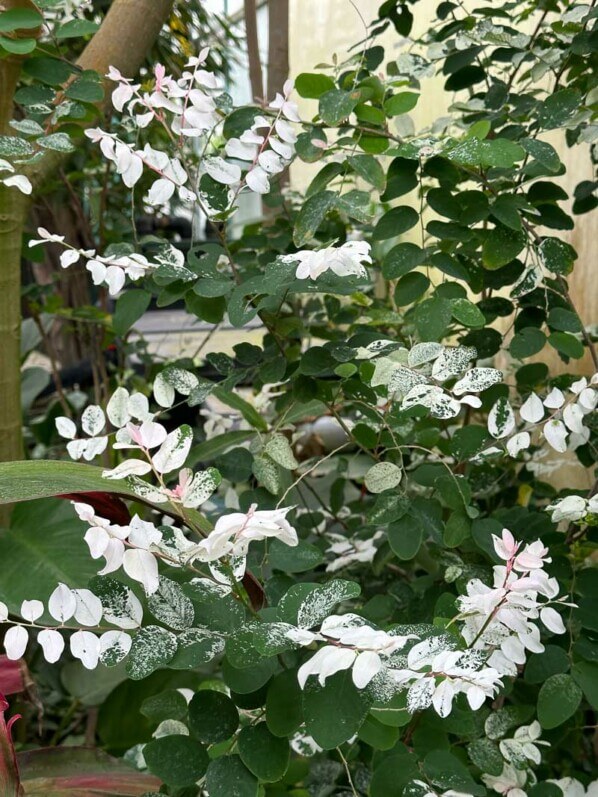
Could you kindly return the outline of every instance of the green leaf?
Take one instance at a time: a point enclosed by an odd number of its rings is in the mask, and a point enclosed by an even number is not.
[[[62,24],[55,30],[54,34],[57,39],[75,38],[93,34],[98,30],[99,24],[87,19],[72,19]]]
[[[335,88],[334,81],[329,76],[315,73],[300,73],[295,79],[295,88],[300,97],[304,98],[317,99],[323,94]]]
[[[221,387],[217,387],[213,392],[218,399],[228,406],[239,411],[243,417],[251,426],[260,431],[267,431],[268,427],[267,423],[251,404],[236,393],[225,389]]]
[[[525,246],[527,240],[524,232],[518,232],[498,224],[495,228],[490,230],[485,237],[482,250],[482,255],[483,265],[490,270],[495,270],[511,262],[522,250]]]
[[[154,695],[152,695],[144,700],[141,707],[141,713],[152,721],[159,722],[168,719],[184,720],[187,716],[187,703],[185,697],[178,691],[174,689],[170,689]]]
[[[74,152],[75,148],[67,134],[63,133],[55,133],[48,136],[38,139],[37,144],[43,148],[64,153]]]
[[[384,103],[384,108],[389,118],[407,113],[415,107],[419,99],[420,95],[412,92],[402,92],[387,99]]]
[[[546,645],[543,653],[531,654],[527,660],[524,677],[526,682],[536,684],[542,684],[552,675],[564,673],[568,672],[570,665],[570,661],[566,651],[561,648],[554,645]]]
[[[559,331],[551,333],[548,337],[548,343],[561,354],[569,358],[578,359],[582,358],[584,354],[584,348],[583,343],[571,334],[564,332]]]
[[[227,755],[212,761],[209,766],[206,777],[206,784],[210,797],[258,797],[258,782],[245,766],[237,755]]]
[[[329,677],[323,687],[313,678],[308,679],[304,690],[303,707],[307,732],[323,749],[333,749],[349,739],[357,733],[367,714],[370,702],[365,691],[360,691],[354,686],[350,669]]]
[[[78,78],[67,87],[65,94],[68,98],[83,102],[93,103],[100,102],[104,97],[104,91],[102,85],[96,77],[87,76]]]
[[[273,735],[269,730],[265,722],[261,722],[256,725],[244,727],[237,738],[237,744],[240,757],[245,766],[262,782],[271,783],[280,780],[288,769],[290,758],[290,749],[287,740]]]
[[[414,558],[421,547],[424,532],[421,520],[417,515],[409,513],[390,524],[387,531],[389,543],[392,550],[399,559],[406,561]]]
[[[185,735],[169,735],[153,740],[144,746],[143,753],[148,769],[165,783],[170,786],[177,787],[192,786],[208,771],[209,757],[205,746]]]
[[[397,306],[402,307],[413,303],[426,293],[430,286],[430,279],[424,274],[420,272],[411,272],[401,277],[397,283],[394,293],[395,302]]]
[[[177,639],[173,633],[163,628],[152,625],[148,625],[137,632],[132,640],[132,644],[126,666],[129,677],[134,680],[140,680],[146,677],[172,660],[177,650]]]
[[[358,103],[360,98],[360,91],[347,92],[337,89],[333,89],[321,95],[319,101],[319,115],[325,123],[331,126],[335,126],[348,117]]]
[[[28,54],[34,51],[37,45],[37,40],[33,38],[20,38],[16,39],[0,36],[0,46],[8,53],[20,55]]]
[[[541,263],[545,268],[553,273],[561,275],[567,275],[572,271],[574,262],[577,258],[577,253],[573,247],[566,242],[554,237],[548,237],[543,239],[538,248],[538,252]]]
[[[286,737],[292,734],[299,728],[303,721],[302,692],[297,679],[297,672],[293,670],[286,670],[273,677],[268,687],[266,699],[266,721],[269,729],[274,736]]]
[[[56,500],[41,500],[25,505],[18,505],[12,513],[11,527],[0,531],[0,561],[12,563],[0,579],[0,600],[7,604],[12,612],[18,613],[23,599],[33,599],[46,601],[59,582],[75,587],[84,587],[97,572],[98,564],[91,560],[87,546],[83,539],[84,527],[68,502]],[[4,497],[4,491],[0,486],[0,496]],[[23,578],[24,573],[28,574],[27,579]]]
[[[0,504],[10,504],[20,501],[29,501],[39,498],[49,498],[67,493],[86,493],[91,492],[110,493],[139,501],[155,508],[164,513],[164,504],[154,504],[137,494],[127,479],[102,479],[102,468],[98,468],[93,465],[85,465],[79,462],[68,462],[64,460],[29,460],[25,462],[0,462]],[[200,513],[193,510],[187,510],[188,515],[205,531],[211,531],[212,526]]]
[[[238,137],[244,132],[251,127],[255,120],[256,116],[260,115],[261,111],[259,108],[252,106],[247,106],[236,109],[231,113],[226,116],[223,125],[223,136],[227,139]]]
[[[76,68],[56,58],[45,56],[40,56],[27,59],[23,65],[23,72],[47,85],[57,86],[67,81]]]
[[[426,756],[423,766],[424,773],[431,782],[442,789],[451,789],[481,797],[486,794],[484,787],[475,783],[468,770],[460,760],[449,752],[444,750],[434,750]]]
[[[420,776],[417,757],[404,747],[404,752],[384,758],[375,768],[369,790],[370,797],[402,797],[404,788],[413,780]],[[399,748],[403,746],[399,744]]]
[[[523,359],[532,356],[542,350],[546,342],[546,337],[544,333],[535,327],[525,327],[516,333],[513,337],[509,346],[509,351],[512,356],[518,359]]]
[[[295,470],[299,464],[296,459],[288,439],[283,433],[274,433],[268,440],[265,446],[265,453],[280,466],[287,470]]]
[[[426,251],[415,244],[408,242],[397,244],[388,252],[383,261],[382,270],[383,276],[387,279],[396,279],[403,276],[426,261]]]
[[[500,775],[503,769],[503,758],[497,745],[488,739],[477,739],[468,745],[467,750],[469,756],[473,764],[483,772],[495,776]]]
[[[336,204],[336,194],[330,191],[324,191],[310,197],[303,205],[296,218],[293,236],[296,246],[302,246],[312,239],[328,213]]]
[[[43,794],[47,797],[65,797],[69,795],[84,794],[89,795],[88,784],[93,783],[96,795],[128,795],[155,794],[161,782],[155,777],[147,773],[141,773],[123,760],[109,756],[100,749],[64,745],[57,747],[49,747],[38,749],[27,749],[17,754],[19,773],[24,795]]]
[[[582,690],[586,699],[594,710],[598,710],[598,662],[580,661],[575,664],[572,671],[573,677]]]
[[[423,301],[418,305],[415,314],[415,324],[422,341],[437,341],[441,339],[445,333],[451,320],[452,312],[452,302],[441,298],[435,297]]]
[[[20,158],[33,154],[33,146],[27,141],[19,137],[12,136],[0,135],[0,157],[7,158]]]
[[[550,729],[560,726],[575,713],[582,699],[582,690],[569,674],[554,674],[543,683],[538,696],[537,712],[539,722],[544,729]]]
[[[386,177],[383,169],[378,160],[371,155],[365,154],[359,154],[348,158],[348,162],[357,174],[373,186],[379,191],[383,191],[386,184]]]
[[[254,457],[252,468],[252,472],[259,484],[266,488],[272,495],[277,495],[281,488],[281,476],[278,465],[267,455],[259,455]]]
[[[570,88],[564,88],[548,96],[540,105],[538,117],[538,122],[543,129],[554,129],[564,126],[578,111],[582,102],[580,93],[578,90]]]
[[[525,157],[525,150],[517,144],[507,139],[498,138],[490,140],[482,140],[475,138],[467,138],[450,149],[445,154],[452,161],[465,166],[490,167],[510,168]]]
[[[528,154],[532,156],[537,161],[550,172],[554,173],[558,173],[562,166],[561,161],[557,152],[551,144],[537,139],[527,138],[522,138],[520,143]]]
[[[390,462],[378,462],[371,467],[366,474],[364,482],[368,491],[372,493],[380,493],[394,488],[400,483],[402,476],[402,471],[400,467]]]
[[[114,333],[120,336],[124,336],[141,316],[145,313],[149,306],[151,299],[151,293],[147,291],[139,289],[128,289],[118,297],[112,321]]]
[[[380,219],[376,225],[373,232],[373,240],[376,241],[386,240],[397,236],[407,231],[416,225],[419,220],[419,216],[416,210],[409,206],[398,206],[385,213]]]
[[[191,734],[201,741],[207,744],[216,744],[227,740],[235,733],[239,725],[239,716],[238,711],[232,700],[222,692],[206,689],[202,689],[195,694],[189,705],[189,727]]]
[[[183,630],[192,626],[194,621],[194,611],[192,602],[183,592],[179,584],[173,580],[160,576],[158,590],[148,597],[148,608],[155,618],[169,627],[178,630]]]
[[[32,9],[22,8],[14,8],[0,12],[0,32],[10,32],[22,29],[26,29],[37,28],[43,24],[43,17],[36,11]]]
[[[485,326],[485,317],[478,307],[468,299],[464,298],[452,299],[452,314],[454,318],[465,326],[470,327],[481,327]]]
[[[292,547],[277,539],[273,539],[269,544],[268,549],[268,556],[270,565],[273,569],[277,569],[287,573],[294,573],[305,572],[316,567],[324,561],[323,555],[319,548],[303,540],[299,540],[298,545]]]

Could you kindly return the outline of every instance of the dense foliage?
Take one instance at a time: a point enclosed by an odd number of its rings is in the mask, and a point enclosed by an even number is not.
[[[154,777],[170,795],[361,795],[558,797],[593,793],[598,630],[592,605],[598,594],[595,561],[598,502],[595,488],[556,490],[550,478],[565,462],[577,464],[580,485],[596,474],[598,361],[592,333],[572,305],[567,282],[578,255],[562,234],[596,206],[591,179],[575,187],[571,214],[556,141],[587,148],[594,140],[596,16],[593,5],[543,0],[482,5],[468,13],[460,3],[441,2],[423,41],[408,39],[419,4],[386,1],[362,46],[347,60],[299,75],[265,106],[236,108],[199,51],[175,77],[160,64],[139,84],[112,68],[114,124],[85,129],[111,170],[146,208],[162,209],[174,201],[210,219],[215,239],[182,248],[160,239],[90,248],[41,227],[29,246],[59,245],[62,268],[83,262],[94,283],[119,298],[106,335],[129,355],[140,348],[127,335],[153,300],[161,308],[181,301],[190,315],[217,328],[227,321],[240,332],[233,353],[208,353],[202,361],[147,362],[147,381],[128,368],[110,374],[111,395],[49,410],[62,459],[0,465],[0,498],[5,502],[68,495],[73,505],[45,500],[15,509],[12,528],[0,538],[1,561],[22,562],[17,576],[0,569],[0,620],[8,624],[3,643],[10,661],[29,654],[39,666],[42,697],[57,701],[56,667],[79,705],[100,705],[97,732],[101,745]],[[67,147],[82,130],[43,128],[47,108],[32,105],[0,147],[13,190],[28,190],[19,167],[41,149]],[[425,80],[441,74],[451,107],[429,130],[414,131],[410,118]],[[235,240],[225,233],[243,195],[252,192],[271,206],[267,223],[251,225]],[[295,158],[315,166],[305,197],[275,186]],[[406,40],[390,63],[376,37],[390,27]],[[313,118],[301,118],[292,91],[313,102]],[[242,329],[264,327],[262,345],[244,341]]]

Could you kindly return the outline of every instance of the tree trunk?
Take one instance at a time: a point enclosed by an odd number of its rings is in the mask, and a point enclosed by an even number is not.
[[[284,83],[287,79],[289,74],[289,0],[268,0],[269,32],[268,52],[267,95],[269,99],[273,98],[277,92],[282,92]]]
[[[267,96],[270,100],[274,98],[277,92],[282,93],[284,84],[289,75],[289,0],[268,0],[269,33],[268,40]],[[287,167],[278,177],[277,183],[279,190],[289,183],[289,171]],[[276,215],[274,209],[266,205],[265,210],[268,216]]]
[[[20,276],[21,244],[30,202],[17,189],[0,187],[0,462],[22,458],[20,391]],[[83,52],[78,63],[85,69],[94,69],[103,75],[111,64],[118,68],[125,76],[134,76],[172,8],[173,0],[114,0],[100,28]],[[10,131],[8,124],[13,114],[13,99],[19,78],[20,60],[11,57],[0,60],[0,135]],[[39,187],[48,175],[59,167],[64,155],[47,150],[42,160],[37,162],[29,175],[35,189]],[[30,0],[4,0],[3,7],[25,6],[31,5]],[[0,526],[6,519],[6,510],[0,517]]]
[[[254,100],[261,101],[264,97],[264,87],[258,37],[256,0],[245,0],[244,5],[244,12],[249,71],[252,96]]]

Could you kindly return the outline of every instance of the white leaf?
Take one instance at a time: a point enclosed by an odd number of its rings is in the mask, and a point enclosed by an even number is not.
[[[269,150],[261,153],[258,158],[258,162],[261,168],[269,175],[275,175],[283,171],[285,167],[284,161],[279,155],[274,152]]]
[[[565,397],[561,390],[557,388],[553,388],[544,400],[544,406],[550,409],[559,409],[565,402]]]
[[[525,402],[521,406],[520,411],[520,415],[523,420],[529,423],[537,423],[543,419],[545,412],[543,403],[536,393],[532,392]]]
[[[434,691],[434,679],[424,677],[412,685],[408,691],[407,696],[407,710],[412,713],[428,708],[431,704]]]
[[[146,550],[138,549],[129,549],[124,552],[123,561],[123,567],[128,576],[134,580],[140,582],[143,586],[147,594],[150,595],[157,591],[159,586],[158,567],[157,561],[153,554]]]
[[[108,442],[108,436],[103,436],[101,437],[93,437],[84,442],[86,443],[83,453],[84,460],[90,461],[102,453],[106,449]]]
[[[365,688],[380,670],[382,666],[382,662],[379,655],[374,651],[364,651],[358,654],[352,669],[352,677],[354,685],[359,689]]]
[[[125,387],[118,387],[113,394],[108,402],[106,412],[111,424],[118,428],[125,426],[129,421],[131,416],[128,409],[129,397],[129,393]]]
[[[245,179],[246,185],[254,192],[260,194],[267,194],[270,190],[270,185],[267,174],[263,168],[258,165],[253,168],[246,174]]]
[[[11,660],[17,660],[21,658],[25,652],[29,637],[27,630],[21,626],[13,626],[7,630],[4,639],[4,645],[7,657]]]
[[[204,167],[207,174],[214,180],[219,183],[226,185],[231,185],[237,183],[241,180],[241,170],[239,166],[235,164],[229,163],[220,157],[213,157],[204,160]]]
[[[530,434],[527,432],[521,432],[514,435],[511,439],[507,441],[506,446],[509,455],[513,457],[517,457],[521,451],[525,450],[530,446],[531,440]]]
[[[9,613],[8,608],[6,604],[0,601],[0,623],[6,622],[8,618]]]
[[[400,483],[402,476],[402,469],[395,464],[390,462],[378,462],[371,467],[366,474],[364,482],[368,491],[375,494],[384,492],[395,487]]]
[[[443,347],[440,343],[432,342],[423,342],[413,346],[409,352],[408,357],[408,365],[413,368],[435,360],[443,351]]]
[[[168,473],[174,470],[180,469],[184,464],[189,452],[192,441],[192,430],[188,425],[184,425],[169,434],[157,453],[151,458],[155,469],[160,473]]]
[[[81,661],[85,669],[94,670],[98,663],[100,654],[100,640],[96,635],[88,631],[81,630],[76,632],[71,636],[70,643],[70,649],[73,656]]]
[[[488,418],[488,431],[494,438],[499,439],[510,435],[515,427],[515,417],[511,406],[507,398],[501,397],[495,403],[491,409]]]
[[[64,438],[71,440],[75,438],[77,430],[73,421],[67,417],[60,416],[55,419],[55,425],[59,435]]]
[[[48,603],[48,608],[49,612],[53,618],[62,623],[66,622],[74,615],[77,603],[73,591],[63,583],[59,583],[55,590],[51,593]]]
[[[23,193],[28,195],[32,193],[32,185],[30,181],[26,176],[22,175],[13,175],[1,181],[8,187],[16,187]]]
[[[502,372],[493,368],[477,367],[469,370],[454,386],[453,391],[456,395],[461,395],[471,392],[481,392],[492,386],[501,382],[503,377]]]
[[[67,268],[80,260],[80,251],[73,249],[67,249],[61,253],[60,258],[60,263],[62,268]]]
[[[94,437],[102,432],[105,426],[105,416],[103,410],[98,405],[90,405],[84,411],[81,419],[83,431],[90,436]]]
[[[122,660],[128,653],[131,647],[132,641],[130,636],[122,631],[115,630],[104,633],[100,638],[100,661],[107,666],[114,666]]]
[[[443,718],[447,717],[451,713],[453,699],[455,695],[455,691],[449,679],[445,679],[435,689],[432,699],[432,703],[439,716]]]
[[[565,633],[566,629],[561,616],[553,607],[545,607],[540,612],[540,618],[548,630],[556,634],[560,634]]]
[[[27,621],[33,623],[42,616],[44,609],[44,604],[38,600],[23,600],[21,607],[21,616]]]
[[[104,528],[95,526],[89,529],[85,534],[84,539],[89,548],[90,554],[93,559],[97,559],[104,555],[104,553],[110,541],[110,537]]]
[[[584,417],[584,411],[576,404],[568,404],[563,411],[563,420],[569,430],[578,434],[583,433],[584,429],[583,419]]]
[[[102,616],[102,604],[99,598],[87,589],[73,589],[76,600],[76,608],[74,616],[76,620],[80,625],[89,627],[96,626],[100,623]]]
[[[117,266],[109,266],[106,270],[104,280],[109,290],[110,295],[113,296],[119,293],[125,283],[125,271],[121,268]]]
[[[567,429],[561,420],[548,420],[543,428],[544,437],[553,449],[560,453],[565,453],[567,449]]]
[[[156,402],[163,408],[170,408],[174,402],[175,398],[175,388],[167,382],[162,372],[157,375],[157,376],[154,382],[153,391]]]
[[[67,444],[66,448],[69,455],[73,460],[79,460],[87,450],[88,441],[84,439],[78,440],[72,440]]]
[[[160,178],[153,183],[147,195],[147,201],[150,205],[155,206],[163,205],[169,201],[174,193],[175,189],[175,184],[170,180],[164,178]]]
[[[51,663],[56,663],[62,654],[65,644],[63,637],[58,631],[51,629],[43,629],[38,633],[37,640],[42,648],[45,660]]]
[[[133,475],[141,476],[145,475],[151,471],[151,465],[146,461],[138,459],[130,459],[124,461],[111,470],[105,470],[101,473],[103,478],[112,479],[121,479]]]

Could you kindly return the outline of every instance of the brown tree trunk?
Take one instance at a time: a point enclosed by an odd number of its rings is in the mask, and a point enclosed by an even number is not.
[[[269,99],[273,98],[276,92],[282,92],[283,86],[289,75],[289,0],[268,0],[269,30],[268,52],[267,95]]]
[[[267,97],[272,100],[278,91],[282,93],[284,84],[289,75],[289,0],[268,0],[269,35],[268,40]],[[277,183],[280,190],[289,183],[289,171],[287,167],[278,177]],[[266,206],[266,215],[271,216],[276,215],[274,209]]]
[[[17,189],[0,186],[0,346],[0,462],[21,459],[22,453],[20,393],[20,276],[21,244],[30,202]],[[81,55],[79,65],[85,69],[94,69],[104,75],[111,64],[118,68],[125,76],[133,76],[139,68],[145,55],[172,9],[173,0],[114,0],[100,28]],[[0,59],[0,135],[9,132],[8,124],[13,114],[13,99],[19,78],[20,66],[19,59],[11,58]],[[62,154],[48,151],[28,174],[35,188],[39,187],[50,173],[58,169],[63,158]],[[3,0],[4,8],[31,6],[30,0]],[[0,518],[0,526],[6,519],[6,511]]]
[[[254,100],[261,101],[264,97],[264,89],[263,76],[260,56],[257,23],[257,15],[256,0],[245,0],[244,5],[244,14],[246,34],[246,40],[249,68],[249,73],[252,96]]]

